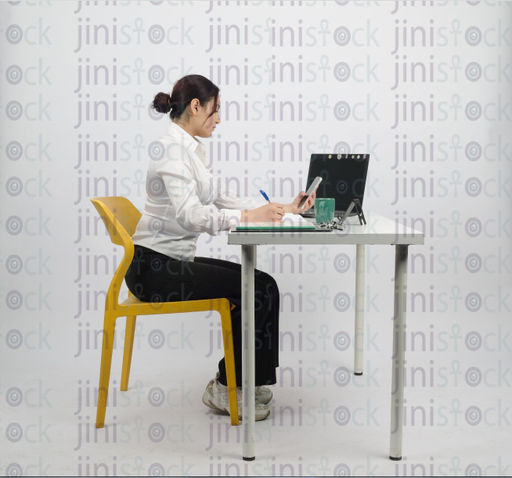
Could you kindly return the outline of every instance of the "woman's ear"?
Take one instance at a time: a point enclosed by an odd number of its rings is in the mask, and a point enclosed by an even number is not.
[[[198,99],[196,98],[194,98],[191,102],[190,106],[192,114],[192,115],[196,116],[199,112],[200,103]]]

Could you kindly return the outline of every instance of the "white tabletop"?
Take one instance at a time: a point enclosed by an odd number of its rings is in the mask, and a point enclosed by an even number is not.
[[[239,245],[285,244],[377,244],[424,245],[424,233],[406,227],[391,220],[371,212],[365,214],[367,225],[360,225],[358,216],[352,216],[345,221],[346,226],[344,230],[297,232],[264,232],[246,231],[236,232],[234,225],[230,230],[228,236],[228,244]],[[314,222],[314,217],[308,220]]]

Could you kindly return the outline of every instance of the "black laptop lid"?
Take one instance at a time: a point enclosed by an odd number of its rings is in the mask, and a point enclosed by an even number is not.
[[[363,206],[363,201],[370,154],[350,154],[328,153],[326,154],[312,154],[308,174],[306,190],[317,176],[322,177],[322,181],[316,191],[316,197],[321,198],[335,198],[335,206],[336,214],[346,211],[353,199],[359,199]]]

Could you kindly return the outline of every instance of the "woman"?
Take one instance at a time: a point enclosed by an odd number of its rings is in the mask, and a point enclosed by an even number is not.
[[[171,94],[157,93],[152,106],[160,113],[170,113],[171,122],[165,135],[160,139],[164,149],[150,161],[146,182],[147,198],[143,214],[133,236],[135,251],[133,260],[125,279],[129,290],[139,299],[148,302],[176,301],[218,298],[227,298],[236,307],[231,311],[237,384],[242,384],[241,357],[241,264],[216,259],[195,256],[197,237],[204,232],[214,236],[242,221],[279,221],[286,212],[299,213],[297,206],[305,192],[301,192],[291,204],[267,203],[250,198],[239,198],[232,190],[218,189],[219,182],[213,172],[207,169],[206,147],[194,137],[209,138],[219,123],[219,88],[206,78],[199,75],[187,75],[176,83]],[[267,404],[272,398],[272,391],[263,385],[275,384],[278,361],[278,335],[279,289],[274,279],[263,271],[255,270],[255,300],[256,420],[265,419],[270,413]],[[209,407],[229,414],[229,407],[225,362],[223,358],[219,363],[217,376],[208,383],[202,401]],[[242,416],[241,387],[237,390],[239,415]],[[307,211],[314,203],[314,194],[300,211]]]

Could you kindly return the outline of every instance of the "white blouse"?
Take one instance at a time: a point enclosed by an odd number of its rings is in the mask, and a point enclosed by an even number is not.
[[[142,216],[132,238],[134,243],[154,250],[171,257],[185,261],[194,261],[197,239],[200,233],[206,232],[213,236],[239,223],[242,209],[254,209],[265,204],[264,199],[241,198],[232,190],[225,190],[223,182],[218,180],[218,175],[207,169],[206,150],[205,145],[193,137],[172,121],[164,136],[157,142],[150,145],[150,161],[146,181],[147,198]]]

